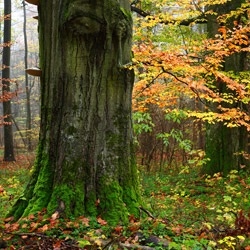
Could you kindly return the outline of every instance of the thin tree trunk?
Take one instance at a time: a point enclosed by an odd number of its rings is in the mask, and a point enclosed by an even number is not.
[[[13,117],[12,116],[12,120],[16,128],[19,133],[22,140],[24,144],[25,146],[26,144],[26,143],[23,135],[18,125]]]
[[[3,59],[2,82],[3,86],[2,89],[3,95],[7,95],[10,94],[10,54],[11,32],[11,0],[5,0],[4,3],[4,38]],[[11,114],[12,116],[11,107],[11,100],[8,100],[3,102],[3,112],[5,117],[4,120],[5,124],[4,125],[4,161],[15,161],[14,153],[13,140],[12,121]]]
[[[26,121],[26,134],[28,149],[30,151],[32,150],[31,139],[31,115],[30,98],[30,94],[29,81],[27,72],[25,72],[25,82],[26,100],[26,112],[27,116]],[[25,54],[24,58],[25,64],[25,69],[29,68],[28,67],[28,45],[27,41],[26,22],[26,5],[24,0],[23,3],[23,11],[24,17],[23,32],[24,36]]]
[[[126,221],[128,213],[139,215],[139,208],[140,196],[138,187],[137,170],[133,143],[131,115],[133,82],[134,74],[126,65],[131,62],[132,18],[130,11],[130,5],[128,0],[123,0],[119,3],[115,0],[80,1],[76,0],[67,1],[61,0],[42,0],[39,6],[39,16],[40,66],[42,70],[41,85],[41,121],[40,136],[37,159],[31,181],[24,194],[24,199],[18,200],[11,213],[16,219],[46,208],[49,214],[57,211],[63,216],[98,215],[112,222]],[[101,201],[97,206],[96,200]]]

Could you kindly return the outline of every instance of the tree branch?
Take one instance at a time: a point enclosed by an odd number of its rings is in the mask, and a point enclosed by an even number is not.
[[[190,24],[196,22],[194,23],[202,24],[207,23],[207,20],[204,13],[201,14],[201,15],[194,18],[192,18],[184,20],[174,20],[168,21],[170,20],[163,20],[159,22],[162,24],[167,24],[165,25],[172,24],[176,24],[184,26],[189,26]],[[131,5],[131,11],[134,12],[135,12],[141,16],[144,17],[150,16],[151,14],[144,11],[139,8],[136,7]],[[148,19],[150,20],[154,20],[156,18],[152,17]]]
[[[138,207],[143,211],[150,217],[155,220],[158,219],[154,216],[147,210],[143,207],[141,206]]]

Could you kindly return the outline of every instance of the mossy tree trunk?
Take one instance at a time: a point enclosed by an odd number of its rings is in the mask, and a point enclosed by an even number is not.
[[[125,66],[131,62],[132,19],[130,12],[129,0],[96,0],[92,1],[82,0],[41,0],[39,9],[40,66],[42,70],[41,85],[41,117],[40,140],[36,162],[32,178],[22,198],[17,201],[11,213],[16,219],[46,208],[50,215],[56,211],[65,217],[85,215],[100,215],[105,219],[115,222],[126,220],[128,213],[137,215],[140,198],[138,187],[137,170],[133,146],[131,116],[131,99],[134,75],[132,71]],[[99,198],[99,206],[94,205]]]
[[[218,172],[222,172],[226,174],[234,169],[240,170],[240,164],[244,165],[248,163],[239,152],[243,151],[247,152],[247,131],[245,127],[231,128],[226,127],[222,122],[218,123],[212,124],[207,124],[206,129],[206,141],[205,146],[206,156],[210,159],[204,168],[204,172],[211,174]],[[223,71],[232,71],[236,74],[246,70],[246,61],[247,53],[242,53],[235,54],[229,57],[225,60]],[[233,0],[225,4],[212,6],[213,10],[220,15],[226,14],[239,8],[246,0]],[[209,17],[208,24],[208,36],[213,39],[221,24],[218,23],[217,16],[213,15]],[[228,90],[225,83],[221,81],[216,83],[219,93],[227,93],[232,92]],[[241,103],[230,105],[223,103],[219,104],[226,108],[240,106],[242,109],[245,106]],[[231,18],[227,24],[231,29],[233,26],[233,22],[235,19]],[[216,113],[218,104],[211,104]],[[237,21],[240,23],[242,16],[239,16]]]

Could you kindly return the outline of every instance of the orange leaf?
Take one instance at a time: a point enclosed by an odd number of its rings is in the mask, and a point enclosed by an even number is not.
[[[89,226],[88,222],[89,224],[89,219],[87,218],[83,218],[82,220],[82,224],[87,226],[88,227]]]
[[[205,233],[204,231],[198,238],[198,242],[200,242],[202,238],[206,238]]]
[[[24,229],[29,225],[26,223],[22,225],[23,230]]]
[[[2,221],[6,222],[13,221],[14,217],[13,216],[8,218],[7,218]]]
[[[103,220],[99,217],[97,220],[98,223],[102,225],[102,226],[107,224],[107,221]]]
[[[43,232],[47,231],[49,227],[48,228],[48,224],[45,224],[41,229]]]
[[[30,214],[32,215],[29,215],[28,219],[31,220],[35,218],[34,214]]]

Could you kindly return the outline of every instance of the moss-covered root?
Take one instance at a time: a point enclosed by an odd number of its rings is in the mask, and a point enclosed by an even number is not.
[[[139,216],[139,201],[133,186],[127,186],[126,188],[122,188],[118,181],[109,181],[107,177],[103,177],[100,186],[100,191],[99,195],[100,203],[98,207],[98,211],[101,216],[112,224],[123,222],[127,222],[129,214],[134,214],[135,216]]]
[[[54,187],[52,195],[48,205],[47,208],[48,213],[51,214],[57,211],[64,217],[68,218],[71,216],[77,217],[82,215],[85,213],[84,204],[84,188],[85,184],[84,182],[80,182],[76,184],[74,185],[76,186],[71,186],[66,184],[58,185]]]

